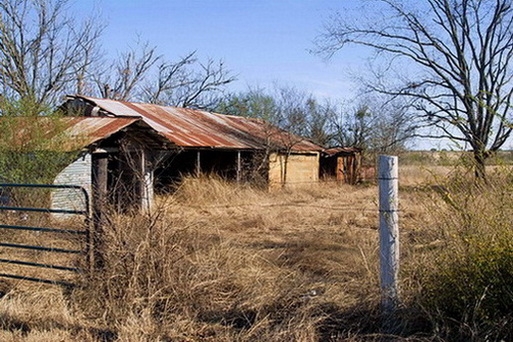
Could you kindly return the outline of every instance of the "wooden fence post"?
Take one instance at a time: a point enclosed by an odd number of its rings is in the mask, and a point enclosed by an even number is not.
[[[141,170],[140,175],[141,189],[141,211],[144,213],[149,214],[153,212],[154,202],[154,176],[152,168],[149,163],[150,155],[148,150],[141,148],[140,153],[140,164],[139,166]]]
[[[380,274],[382,297],[382,305],[385,313],[392,313],[395,309],[398,302],[398,282],[399,260],[399,238],[398,215],[398,157],[380,155],[378,165],[379,197],[379,210],[380,214],[379,223],[380,249]]]

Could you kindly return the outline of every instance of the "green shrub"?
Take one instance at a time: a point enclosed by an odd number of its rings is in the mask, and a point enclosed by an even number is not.
[[[0,183],[37,184],[52,184],[57,174],[77,158],[78,152],[71,152],[67,150],[69,138],[61,134],[65,131],[66,126],[61,113],[45,108],[31,100],[26,98],[18,100],[9,100],[2,97],[0,104]],[[50,189],[6,188],[1,187],[0,190],[11,205],[24,206],[39,206],[48,207],[51,193]]]
[[[21,183],[50,183],[60,171],[77,157],[78,152],[70,152],[63,149],[66,141],[61,141],[61,134],[66,128],[60,112],[45,108],[27,98],[18,100],[1,99],[0,108],[0,182]]]
[[[466,254],[458,256],[452,255],[452,259],[447,255],[439,259],[443,264],[431,274],[426,280],[423,294],[426,308],[441,315],[440,317],[446,321],[450,320],[486,330],[491,329],[495,330],[506,321],[513,323],[513,246],[495,244],[491,241],[487,241],[490,245],[477,247],[473,246]]]
[[[451,180],[439,190],[442,200],[437,206],[436,214],[439,219],[439,238],[444,241],[445,247],[433,254],[434,264],[423,271],[422,286],[419,292],[418,303],[433,319],[435,326],[452,340],[513,340],[513,257],[513,234],[511,218],[513,214],[513,186],[509,170],[505,170],[491,174],[487,183],[478,183],[474,180],[460,176]]]

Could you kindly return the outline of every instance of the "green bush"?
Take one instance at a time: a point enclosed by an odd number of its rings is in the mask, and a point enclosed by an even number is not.
[[[452,340],[473,340],[478,341],[513,340],[513,236],[512,224],[513,210],[513,186],[509,169],[490,175],[487,183],[481,183],[462,177],[449,181],[439,192],[442,196],[436,212],[439,219],[440,237],[446,246],[432,255],[435,262],[423,271],[422,286],[419,292],[418,303],[433,319],[435,326]]]
[[[501,328],[504,322],[513,322],[513,246],[495,244],[491,241],[487,241],[491,245],[475,247],[464,255],[441,258],[443,265],[438,268],[427,278],[423,294],[426,308],[436,313],[446,322],[452,321],[473,327],[474,329],[487,331]],[[504,332],[512,338],[509,326]]]
[[[56,175],[67,165],[77,157],[77,153],[63,150],[65,140],[61,142],[61,134],[66,128],[61,115],[58,111],[53,111],[25,98],[18,100],[1,99],[0,108],[0,181],[15,183],[47,183],[52,182]]]
[[[70,152],[65,149],[67,137],[62,134],[65,130],[66,126],[60,113],[47,108],[43,108],[29,99],[9,100],[3,98],[0,103],[0,183],[41,184],[52,184],[59,172],[77,158],[78,152]],[[51,193],[48,189],[0,188],[2,192],[4,201],[20,206],[47,206]]]

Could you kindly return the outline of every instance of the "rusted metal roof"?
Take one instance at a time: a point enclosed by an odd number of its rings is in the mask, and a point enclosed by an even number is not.
[[[139,120],[135,118],[132,119],[128,118],[84,117],[69,117],[60,119],[66,127],[62,134],[67,137],[74,138],[78,138],[79,141],[86,146],[109,137]]]
[[[120,118],[98,117],[72,117],[68,123],[70,126],[62,133],[66,136],[73,137],[78,137],[82,144],[84,138],[87,145],[103,140],[122,130],[130,128],[135,128],[131,131],[133,136],[148,146],[156,148],[161,148],[169,143],[166,137],[154,130],[140,118]],[[69,119],[65,117],[63,120]]]
[[[345,155],[359,153],[363,150],[360,149],[355,147],[334,147],[336,148],[332,148],[326,149],[322,151],[324,156],[330,157],[336,155]]]
[[[3,120],[11,120],[5,127],[12,131],[8,134],[12,141],[6,142],[13,147],[30,146],[37,149],[68,151],[78,150],[107,138],[120,131],[132,125],[140,126],[141,123],[146,126],[140,118],[120,118],[98,117],[74,117],[52,118],[47,117],[27,118],[22,117],[20,118],[9,118]],[[163,142],[166,140],[161,136]],[[158,134],[154,131],[154,135]]]
[[[70,100],[83,100],[94,106],[99,107],[103,115],[111,115],[117,117],[140,117],[150,126],[178,146],[186,148],[254,149],[264,149],[268,147],[284,149],[290,149],[296,151],[321,151],[322,148],[306,139],[282,130],[262,120],[214,113],[198,110],[172,107],[149,104],[120,101],[81,96],[68,96]]]

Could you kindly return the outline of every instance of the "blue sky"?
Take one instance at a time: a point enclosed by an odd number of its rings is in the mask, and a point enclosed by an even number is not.
[[[364,66],[364,57],[359,50],[348,50],[329,61],[324,61],[321,57],[308,52],[314,47],[313,40],[321,32],[323,23],[334,10],[342,10],[359,1],[341,0],[190,0],[183,1],[175,0],[134,1],[126,0],[99,0],[85,1],[76,0],[70,8],[75,14],[97,12],[108,25],[104,33],[104,49],[113,54],[123,51],[139,37],[158,47],[160,53],[173,60],[195,49],[204,60],[208,57],[224,60],[226,65],[239,78],[231,87],[235,90],[243,90],[250,86],[269,87],[274,83],[293,86],[312,93],[320,98],[329,97],[335,100],[347,100],[355,94],[355,86],[351,80],[351,73]]]
[[[97,13],[100,20],[107,23],[103,38],[103,46],[106,52],[114,56],[134,44],[138,38],[158,47],[158,51],[171,61],[196,50],[202,60],[209,58],[222,59],[227,67],[237,76],[237,81],[230,85],[230,91],[246,90],[250,87],[271,87],[275,84],[291,86],[311,93],[320,99],[327,98],[339,102],[350,102],[358,92],[358,85],[353,76],[366,69],[369,51],[358,47],[346,48],[328,61],[308,51],[315,48],[313,41],[323,31],[323,24],[336,11],[353,11],[356,19],[363,15],[357,10],[365,0],[170,0],[137,1],[133,0],[72,0],[70,12],[79,17]],[[452,147],[445,141],[418,139],[415,147],[423,149]]]

